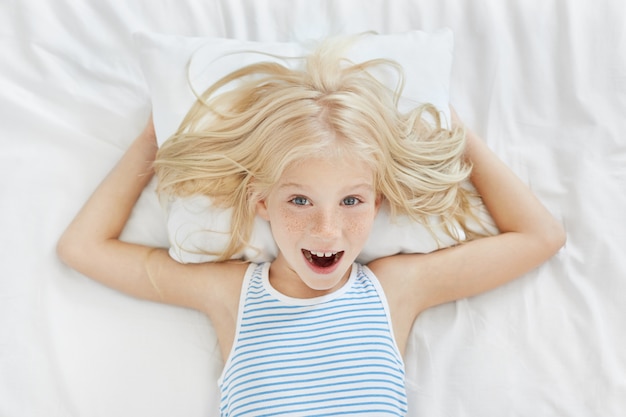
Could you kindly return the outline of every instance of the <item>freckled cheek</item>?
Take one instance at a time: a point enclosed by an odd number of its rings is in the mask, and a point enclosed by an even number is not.
[[[300,232],[306,229],[309,223],[305,216],[298,216],[294,215],[291,210],[286,209],[282,209],[280,213],[279,221],[283,230],[287,232],[293,233]]]
[[[343,226],[344,230],[354,236],[368,236],[370,232],[373,222],[373,218],[370,214],[362,213],[364,214],[359,214],[345,217]]]

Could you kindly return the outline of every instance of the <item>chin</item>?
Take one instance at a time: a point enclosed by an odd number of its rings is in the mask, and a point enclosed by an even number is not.
[[[317,291],[331,291],[336,289],[346,281],[350,272],[350,265],[344,266],[343,261],[333,266],[333,271],[326,271],[318,272],[309,265],[306,265],[309,269],[305,275],[302,275],[307,278],[302,280],[310,288]],[[310,274],[312,270],[313,274]]]

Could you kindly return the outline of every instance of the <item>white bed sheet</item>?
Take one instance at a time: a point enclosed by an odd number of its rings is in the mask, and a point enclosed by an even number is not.
[[[130,36],[136,30],[281,41],[327,33],[375,30],[383,33],[414,29],[433,30],[446,25],[455,32],[455,58],[452,82],[452,101],[462,116],[531,187],[568,230],[567,246],[544,266],[503,287],[480,296],[433,308],[420,316],[413,331],[407,360],[411,416],[626,416],[626,257],[622,254],[626,244],[626,4],[617,0],[580,1],[390,0],[254,0],[138,0],[126,2],[6,0],[0,3],[0,231],[0,417],[44,416],[216,416],[217,380],[221,365],[209,321],[192,311],[138,301],[107,289],[67,269],[55,258],[54,247],[59,234],[142,126],[150,110],[150,98]],[[153,193],[147,189],[124,235],[127,240],[167,245],[163,217]]]

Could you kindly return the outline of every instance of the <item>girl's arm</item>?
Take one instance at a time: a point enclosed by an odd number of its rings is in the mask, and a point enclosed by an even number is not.
[[[501,233],[497,235],[475,240],[425,255],[402,255],[386,260],[381,260],[379,265],[374,264],[373,268],[382,268],[381,273],[387,276],[393,275],[407,277],[401,282],[394,280],[392,292],[400,297],[392,302],[409,307],[413,311],[398,313],[404,317],[415,317],[423,310],[434,305],[475,295],[503,284],[535,268],[552,256],[565,244],[565,232],[561,225],[547,210],[526,186],[485,144],[476,134],[467,129],[466,157],[474,164],[471,179]],[[453,120],[459,121],[453,113]]]
[[[122,158],[99,186],[68,227],[58,242],[57,251],[60,258],[68,265],[85,275],[115,289],[136,297],[204,310],[211,301],[211,296],[219,293],[217,286],[209,289],[209,277],[232,273],[232,263],[228,269],[227,264],[183,265],[172,260],[165,250],[120,241],[119,237],[139,196],[153,175],[152,165],[157,149],[154,129],[151,118],[144,131],[136,138]]]

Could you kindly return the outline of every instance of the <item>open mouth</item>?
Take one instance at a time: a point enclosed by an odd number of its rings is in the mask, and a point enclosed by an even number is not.
[[[344,251],[334,252],[319,252],[302,249],[302,252],[309,263],[319,268],[326,268],[330,267],[334,265],[340,260],[344,253]]]

